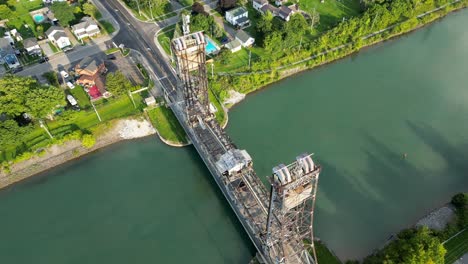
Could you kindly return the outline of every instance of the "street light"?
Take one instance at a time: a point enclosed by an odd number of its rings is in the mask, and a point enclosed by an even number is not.
[[[44,129],[51,139],[53,139],[53,137],[51,133],[49,131],[47,127],[44,123],[42,119],[39,120],[40,127]]]

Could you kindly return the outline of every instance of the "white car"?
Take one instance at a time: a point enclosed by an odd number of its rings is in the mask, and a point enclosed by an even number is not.
[[[72,106],[76,106],[77,105],[77,101],[75,99],[72,95],[67,95],[67,99]]]
[[[71,82],[67,82],[66,84],[70,89],[74,89],[75,87]]]
[[[64,78],[68,78],[69,76],[69,75],[66,71],[62,70],[63,71],[60,71],[61,76]]]

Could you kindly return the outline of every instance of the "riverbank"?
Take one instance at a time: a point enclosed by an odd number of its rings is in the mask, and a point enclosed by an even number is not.
[[[401,22],[389,26],[385,28],[357,38],[355,41],[345,43],[315,54],[301,60],[279,66],[273,66],[269,69],[244,72],[231,72],[233,73],[221,72],[217,73],[217,76],[211,79],[213,83],[218,82],[218,85],[213,85],[215,89],[220,95],[225,94],[226,98],[220,96],[224,103],[233,101],[233,94],[231,90],[237,93],[249,94],[263,89],[277,82],[297,74],[338,61],[349,56],[352,56],[364,49],[407,34],[415,31],[433,23],[443,18],[447,15],[454,12],[459,11],[467,7],[468,1],[464,0],[458,0],[443,5]],[[228,103],[225,105],[229,108],[242,101],[234,95],[235,104]],[[223,89],[228,89],[228,93],[223,93]]]
[[[103,131],[96,134],[96,143],[90,148],[85,148],[80,140],[70,140],[60,145],[56,144],[45,149],[40,155],[36,155],[26,160],[11,165],[8,173],[4,170],[0,171],[0,189],[17,182],[72,160],[110,145],[121,141],[144,137],[155,134],[156,130],[152,126],[149,121],[141,117],[131,117],[129,118],[119,119],[110,121],[104,124],[99,129]]]

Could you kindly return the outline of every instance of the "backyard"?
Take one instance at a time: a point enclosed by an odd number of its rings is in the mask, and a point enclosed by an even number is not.
[[[14,18],[9,19],[8,23],[7,23],[9,27],[16,28],[23,38],[33,37],[36,36],[36,25],[29,13],[31,11],[39,9],[43,7],[43,0],[21,0],[14,2],[8,1],[14,3]]]
[[[78,111],[63,111],[54,121],[46,121],[46,125],[54,137],[58,139],[77,130],[86,131],[92,130],[93,127],[101,123],[97,117],[93,109]],[[96,107],[103,122],[108,121],[112,119],[124,117],[140,113],[143,106],[141,95],[134,95],[134,99],[137,104],[137,108],[136,109],[128,96],[123,96],[119,98],[101,101],[102,103]],[[22,153],[28,151],[33,151],[45,147],[54,142],[47,135],[45,131],[36,124],[35,123],[34,129],[24,136],[24,141],[20,145],[8,147],[1,152],[0,162],[13,159]],[[74,89],[78,91],[78,87]]]

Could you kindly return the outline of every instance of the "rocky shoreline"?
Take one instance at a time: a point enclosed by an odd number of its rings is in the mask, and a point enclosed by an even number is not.
[[[78,158],[84,155],[95,151],[102,148],[121,141],[145,137],[157,133],[150,122],[143,118],[127,118],[109,122],[109,128],[96,138],[96,144],[89,149],[84,147],[79,140],[72,140],[60,145],[53,145],[44,150],[44,154],[32,157],[32,158],[12,165],[9,173],[0,170],[0,189],[17,182],[52,168],[59,165]]]

